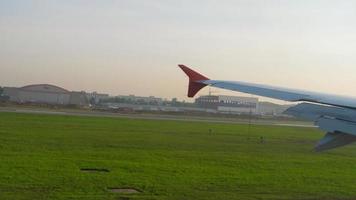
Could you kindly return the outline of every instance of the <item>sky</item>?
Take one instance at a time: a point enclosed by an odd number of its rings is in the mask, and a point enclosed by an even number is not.
[[[51,83],[75,91],[95,91],[117,95],[134,94],[144,96],[150,95],[171,98],[186,99],[188,81],[176,64],[185,64],[213,79],[243,81],[344,95],[355,96],[356,76],[356,1],[352,0],[196,0],[91,0],[0,0],[0,86],[20,86],[39,83]],[[215,94],[231,94],[222,90],[212,89]],[[208,88],[199,94],[208,94]]]

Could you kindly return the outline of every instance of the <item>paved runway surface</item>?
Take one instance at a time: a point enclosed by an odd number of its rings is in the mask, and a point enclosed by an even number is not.
[[[43,109],[23,108],[13,108],[1,107],[0,112],[26,113],[41,114],[61,115],[80,116],[87,116],[110,117],[128,118],[135,119],[141,119],[164,120],[189,121],[208,122],[229,123],[244,124],[265,125],[285,126],[296,127],[317,127],[310,123],[302,121],[293,121],[266,119],[254,119],[250,121],[247,119],[231,118],[227,118],[196,116],[167,115],[157,114],[124,114],[104,112],[90,111],[73,110],[57,111]]]

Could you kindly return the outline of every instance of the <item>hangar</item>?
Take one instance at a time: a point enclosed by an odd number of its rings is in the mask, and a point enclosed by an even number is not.
[[[37,84],[33,85],[30,85],[18,88],[16,87],[4,87],[4,92],[3,90],[4,95],[8,96],[10,101],[18,103],[36,103],[56,105],[66,105],[87,106],[89,103],[85,92],[77,92],[69,91],[63,88],[54,85],[48,84]]]

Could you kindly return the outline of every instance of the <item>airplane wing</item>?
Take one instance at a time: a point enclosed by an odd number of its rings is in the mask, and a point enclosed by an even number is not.
[[[319,128],[327,132],[326,136],[319,142],[315,148],[316,151],[323,151],[345,145],[356,141],[356,98],[333,95],[307,91],[284,88],[258,84],[234,81],[211,80],[205,76],[183,65],[179,65],[189,78],[188,97],[193,97],[203,88],[208,85],[213,87],[225,89],[261,96],[282,100],[294,102],[305,102],[290,108],[284,113],[314,121]]]

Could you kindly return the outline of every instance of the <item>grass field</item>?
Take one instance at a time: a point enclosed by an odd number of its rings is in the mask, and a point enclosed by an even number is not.
[[[175,200],[198,199],[219,199],[223,200],[238,199],[356,199],[356,146],[354,145],[324,153],[313,153],[312,149],[317,140],[324,135],[316,129],[272,126],[255,126],[196,122],[185,122],[112,118],[0,113],[0,199],[80,199],[91,200],[120,199],[124,200],[147,199],[171,199]],[[111,193],[106,188],[123,187],[135,188],[143,192],[138,194],[121,194]],[[83,168],[97,168],[110,170],[110,172],[87,173],[79,170]],[[261,136],[265,137],[261,143]]]

